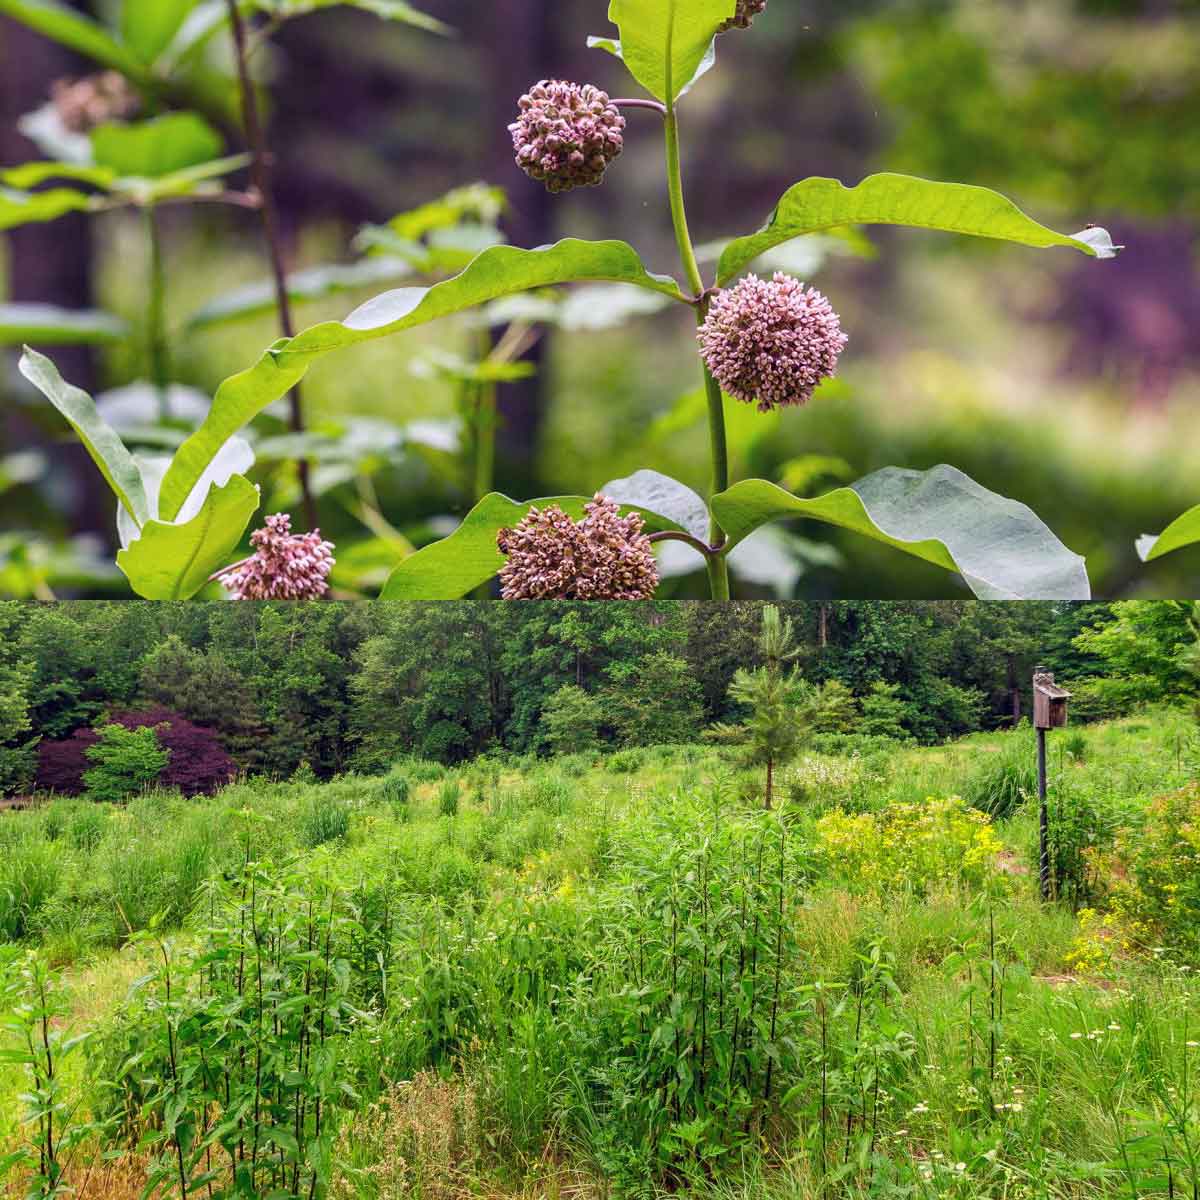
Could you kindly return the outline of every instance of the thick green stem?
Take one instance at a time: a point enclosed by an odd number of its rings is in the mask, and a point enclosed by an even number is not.
[[[707,314],[707,302],[702,298],[705,289],[688,226],[683,193],[678,124],[674,106],[669,104],[665,120],[667,172],[672,216],[680,256],[688,283],[697,299],[697,320],[702,323]],[[711,496],[724,491],[729,487],[728,451],[723,400],[720,387],[705,366],[704,379],[708,402],[712,469]],[[728,600],[730,596],[728,568],[724,554],[708,558],[708,566],[713,600]],[[710,540],[714,546],[721,546],[726,537],[714,517],[710,530]]]
[[[149,247],[149,282],[147,300],[147,341],[151,378],[156,390],[160,423],[170,419],[168,388],[170,375],[168,342],[166,331],[166,278],[161,236],[155,211],[148,206],[144,211]]]

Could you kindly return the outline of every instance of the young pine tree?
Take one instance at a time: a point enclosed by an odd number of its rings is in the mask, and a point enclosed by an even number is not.
[[[782,616],[778,607],[770,605],[763,608],[761,629],[757,644],[762,666],[752,671],[742,668],[736,672],[729,688],[729,698],[749,709],[749,717],[739,725],[717,724],[705,734],[713,740],[744,746],[747,761],[766,768],[765,809],[772,809],[775,769],[795,757],[808,730],[812,714],[811,704],[807,702],[807,687],[793,669],[786,666],[800,653],[794,641],[792,620]]]

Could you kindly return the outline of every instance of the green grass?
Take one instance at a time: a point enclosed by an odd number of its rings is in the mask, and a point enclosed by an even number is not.
[[[180,953],[205,955],[208,915],[193,911],[210,878],[236,910],[238,880],[248,859],[293,880],[333,880],[348,920],[342,981],[356,1016],[338,1053],[357,1099],[342,1106],[332,1196],[382,1198],[577,1190],[635,1195],[682,1188],[715,1196],[1117,1197],[1192,1194],[1200,1120],[1200,984],[1174,955],[1118,954],[1102,978],[1081,973],[1073,957],[1080,926],[1070,906],[1036,898],[1036,816],[1026,769],[1033,741],[1024,732],[975,736],[947,746],[839,756],[806,753],[782,774],[783,822],[758,810],[761,781],[706,747],[657,747],[602,758],[444,768],[401,762],[387,778],[346,776],[329,783],[241,782],[206,800],[155,793],[123,809],[62,801],[0,821],[0,931],[11,955],[36,946],[64,973],[73,1028],[120,1040],[154,986],[124,997],[149,960],[135,934],[151,925],[179,931]],[[827,813],[865,814],[954,794],[996,816],[1001,868],[985,887],[952,879],[832,880],[821,847]],[[1136,824],[1150,799],[1195,777],[1191,725],[1169,710],[1050,737],[1051,788],[1122,826]],[[715,1044],[733,1026],[734,995],[750,996],[754,1037],[734,1072]],[[0,1147],[21,1137],[20,1070],[0,1065]],[[85,1114],[96,1101],[102,1060],[74,1057],[66,1080]],[[203,1004],[204,971],[184,983]]]

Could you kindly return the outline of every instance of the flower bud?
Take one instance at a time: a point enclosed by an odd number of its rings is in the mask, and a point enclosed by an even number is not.
[[[545,79],[520,98],[518,120],[510,126],[517,165],[531,178],[541,182],[553,193],[566,192],[576,187],[600,185],[609,164],[622,153],[625,120],[605,92],[593,86]]]
[[[750,28],[756,16],[760,15],[766,8],[767,0],[738,0],[736,13],[720,27],[719,32],[725,32],[735,28],[742,29]]]
[[[499,531],[496,544],[508,560],[500,573],[503,600],[569,599],[574,600],[651,600],[660,581],[650,539],[643,533],[643,520],[637,513],[621,518],[617,502],[598,493],[585,507],[585,518],[576,523],[556,505],[531,509],[517,526]]]
[[[221,576],[221,581],[235,600],[308,600],[322,598],[328,591],[328,577],[334,564],[333,544],[322,540],[318,529],[304,535],[292,535],[289,517],[286,513],[266,517],[265,527],[255,532],[250,539],[256,553]]]
[[[732,288],[717,292],[698,334],[701,355],[708,368],[726,393],[744,402],[757,403],[760,411],[767,412],[777,407],[805,405],[823,380],[835,374],[840,355],[848,341],[837,314],[823,295],[781,272],[770,282],[751,275]]]

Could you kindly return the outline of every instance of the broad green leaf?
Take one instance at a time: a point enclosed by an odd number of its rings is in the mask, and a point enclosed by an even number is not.
[[[0,171],[0,182],[13,188],[25,190],[37,187],[52,180],[90,183],[106,190],[110,189],[116,179],[116,174],[111,168],[85,163],[72,163],[55,161],[39,162],[34,161]]]
[[[146,65],[153,63],[172,41],[194,6],[195,0],[121,0],[121,15],[120,26],[122,39],[127,47]]]
[[[216,160],[223,145],[221,135],[198,114],[187,112],[176,112],[134,123],[102,125],[91,134],[95,161],[98,166],[111,168],[120,177],[157,179]]]
[[[982,599],[1089,599],[1090,587],[1083,559],[1069,551],[1028,507],[988,491],[955,468],[943,465],[924,472],[888,468],[814,500],[799,498],[764,480],[744,481],[713,498],[712,509],[733,547],[768,521],[797,517],[812,519],[856,532],[963,576],[971,590]]]
[[[584,497],[553,497],[518,503],[498,493],[491,493],[474,507],[454,533],[406,558],[392,573],[381,595],[384,600],[458,600],[499,573],[505,561],[496,544],[498,531],[516,525],[534,507],[556,505],[574,520],[582,519],[588,499]],[[639,511],[645,520],[647,532],[681,529],[674,521],[636,506],[623,506],[622,512]]]
[[[674,279],[649,274],[632,248],[619,241],[587,242],[570,239],[531,251],[501,245],[482,252],[461,274],[428,288],[403,288],[386,292],[356,309],[343,321],[318,324],[292,338],[278,340],[253,367],[222,382],[207,421],[180,449],[163,485],[162,514],[171,519],[221,444],[301,380],[313,362],[333,351],[406,330],[507,295],[572,280],[603,280],[632,282],[686,303]]]
[[[187,600],[202,590],[215,571],[229,564],[253,515],[259,507],[259,490],[241,475],[232,477],[225,486],[211,489],[198,515],[184,524],[170,524],[154,520],[146,522],[139,538],[118,553],[117,562],[137,594],[148,600]]]
[[[639,470],[629,477],[609,482],[599,489],[602,493],[623,505],[650,511],[665,517],[701,541],[708,542],[710,522],[708,508],[704,500],[690,488],[673,478],[652,470]]]
[[[1119,251],[1105,230],[1090,229],[1074,236],[1061,235],[1035,222],[1004,196],[989,189],[968,185],[934,182],[888,172],[870,177],[851,189],[834,179],[811,178],[795,185],[783,196],[765,228],[758,233],[732,241],[720,258],[717,281],[723,287],[763,253],[797,236],[832,230],[849,225],[901,225],[1013,242],[1038,248],[1069,247],[1094,257],[1113,258]]]
[[[1142,560],[1148,563],[1175,551],[1200,542],[1200,505],[1187,511],[1169,525],[1161,535],[1145,535],[1137,541],[1137,551]]]
[[[140,204],[154,204],[168,198],[196,195],[219,190],[218,186],[213,182],[251,163],[250,154],[239,154],[205,161],[153,179],[135,178],[119,178],[114,186],[115,190],[128,195]]]
[[[132,456],[117,434],[101,418],[91,397],[81,390],[66,383],[50,359],[26,347],[18,365],[22,375],[41,391],[72,427],[122,505],[141,525],[148,518],[148,507],[140,473]]]
[[[93,197],[73,189],[58,188],[39,192],[25,192],[0,187],[0,231],[28,224],[49,222],[72,212],[84,211],[92,207]]]
[[[104,344],[118,341],[129,334],[128,326],[118,317],[97,310],[70,310],[45,304],[0,304],[0,344],[38,343],[44,345]]]
[[[621,39],[594,39],[590,42],[619,55],[636,80],[659,100],[669,104],[674,102],[699,74],[707,56],[711,55],[714,39],[721,25],[736,13],[736,0],[611,0],[608,17],[618,28]]]
[[[679,91],[676,100],[680,99],[690,91],[694,85],[716,65],[716,47],[714,38],[691,78]],[[626,61],[621,41],[617,38],[592,36],[587,39],[588,48],[603,50],[621,60]]]
[[[343,6],[357,8],[386,20],[401,22],[444,35],[453,32],[448,26],[403,0],[256,0],[255,5],[259,10],[286,17],[299,16],[325,9]]]
[[[143,64],[102,25],[57,0],[0,0],[0,14],[9,16],[49,38],[102,64],[116,69],[136,80],[145,80],[146,74]]]
[[[313,267],[289,275],[287,281],[289,297],[296,305],[364,287],[394,282],[411,276],[412,268],[407,261],[387,257],[371,257],[354,264],[332,264]],[[201,329],[250,318],[274,311],[276,302],[275,286],[273,280],[265,280],[228,292],[205,306],[191,317],[188,323],[188,329]]]

